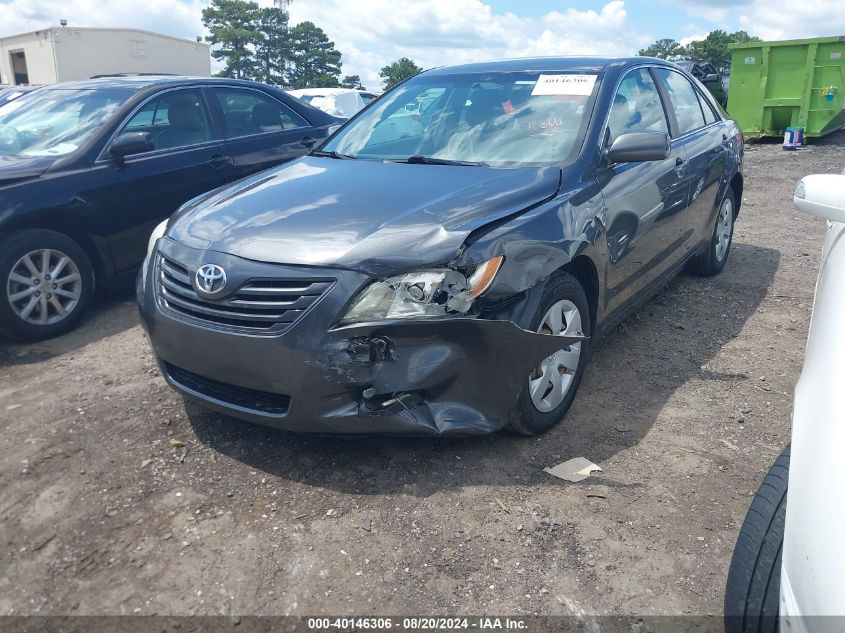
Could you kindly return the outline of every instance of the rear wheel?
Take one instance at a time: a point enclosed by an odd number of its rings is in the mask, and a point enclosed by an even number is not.
[[[509,427],[512,431],[526,435],[535,435],[543,433],[553,427],[563,418],[573,401],[585,367],[589,350],[589,339],[566,347],[544,359],[529,375],[510,418]],[[568,273],[557,273],[551,279],[532,324],[532,329],[543,334],[557,336],[585,335],[590,333],[590,316],[586,294],[577,279]]]
[[[0,299],[0,332],[11,338],[28,341],[44,340],[66,333],[77,326],[92,301],[94,286],[93,268],[85,252],[75,241],[59,233],[43,230],[28,230],[12,234],[0,241],[0,281],[2,292]]]
[[[728,575],[725,598],[725,633],[773,633],[777,631],[779,606],[781,561],[784,532],[790,451],[789,445],[774,463],[753,499],[737,539]]]
[[[692,260],[690,264],[690,271],[701,276],[715,276],[722,271],[727,262],[732,242],[736,206],[733,191],[729,188],[719,208],[711,239],[707,249]]]

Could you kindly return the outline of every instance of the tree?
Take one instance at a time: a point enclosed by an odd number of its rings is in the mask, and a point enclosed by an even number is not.
[[[255,47],[255,51],[258,63],[256,78],[266,83],[276,85],[286,85],[286,73],[288,69],[290,54],[290,43],[287,11],[279,6],[260,8],[258,20],[259,37]]]
[[[329,40],[324,31],[311,22],[307,21],[301,23],[290,29],[289,34],[291,51],[290,56],[294,65],[289,74],[289,84],[294,88],[319,87],[338,87],[341,68],[341,53],[335,49],[333,42]]]
[[[379,75],[382,79],[384,83],[384,89],[386,90],[396,84],[417,74],[423,70],[410,59],[406,57],[403,57],[385,66],[379,71]]]
[[[205,38],[214,47],[211,54],[214,59],[224,59],[226,64],[219,76],[243,79],[250,79],[256,75],[256,60],[253,48],[261,38],[259,31],[260,8],[256,2],[241,0],[211,0],[209,6],[202,11],[203,24],[211,34]]]
[[[666,59],[672,59],[680,55],[683,47],[676,40],[669,38],[665,38],[656,41],[647,48],[639,50],[638,55]]]
[[[729,34],[722,30],[716,30],[709,33],[705,39],[690,42],[683,50],[682,55],[688,59],[698,61],[709,61],[718,69],[731,60],[731,51],[728,46],[733,43],[740,43],[761,40],[757,37],[751,36],[746,31],[739,31]]]
[[[367,90],[362,84],[359,75],[345,75],[340,83],[340,87],[353,89],[360,90]]]

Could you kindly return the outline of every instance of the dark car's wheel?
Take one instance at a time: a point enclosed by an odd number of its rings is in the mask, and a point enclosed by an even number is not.
[[[543,360],[529,375],[510,418],[509,429],[525,435],[541,434],[556,425],[566,413],[574,398],[586,365],[589,349],[589,339],[564,348]],[[590,315],[586,294],[577,279],[568,273],[557,273],[550,280],[532,324],[532,330],[549,335],[581,335],[590,333]]]
[[[736,207],[733,190],[730,187],[720,205],[710,243],[706,251],[695,257],[690,264],[690,271],[701,276],[714,276],[720,273],[727,262],[732,242]]]
[[[44,340],[66,333],[77,326],[91,302],[94,289],[94,275],[91,263],[84,250],[73,240],[56,232],[44,230],[27,230],[11,234],[0,240],[0,287],[0,332],[11,338],[28,341]]]
[[[734,551],[728,575],[725,598],[725,633],[760,633],[777,631],[777,619],[779,607],[781,561],[790,455],[790,446],[786,447],[771,468],[753,499],[740,531]]]

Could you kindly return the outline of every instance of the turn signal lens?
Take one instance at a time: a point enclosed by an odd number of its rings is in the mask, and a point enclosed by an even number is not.
[[[474,300],[486,291],[492,283],[504,260],[504,256],[496,256],[481,264],[467,280],[470,291],[469,298]]]

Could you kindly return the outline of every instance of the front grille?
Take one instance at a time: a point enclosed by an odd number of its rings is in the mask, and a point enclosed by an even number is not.
[[[290,405],[290,396],[283,394],[278,394],[241,387],[213,380],[169,364],[165,362],[165,370],[172,380],[187,389],[221,402],[262,413],[276,415],[286,415]]]
[[[333,284],[333,279],[289,279],[257,278],[248,280],[225,299],[215,300],[198,296],[191,283],[191,274],[186,266],[160,254],[158,259],[157,290],[160,305],[165,309],[186,317],[228,329],[257,333],[278,333],[292,326]]]

